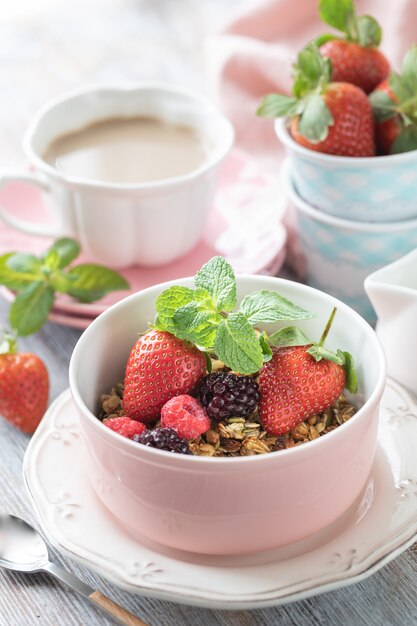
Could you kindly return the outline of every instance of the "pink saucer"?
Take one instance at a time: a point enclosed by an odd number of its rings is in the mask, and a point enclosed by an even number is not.
[[[112,304],[132,293],[161,282],[192,275],[212,256],[221,255],[228,259],[237,273],[276,275],[285,260],[286,231],[281,222],[285,211],[285,201],[275,188],[271,180],[260,171],[255,162],[242,152],[234,150],[221,168],[219,186],[207,223],[203,239],[190,253],[171,264],[152,268],[133,267],[121,272],[130,283],[132,290],[113,292],[93,304],[79,303],[64,295],[58,295],[49,320],[79,328],[85,328],[91,320]],[[13,183],[0,192],[0,202],[9,210],[13,206],[13,213],[18,217],[37,222],[41,222],[49,219],[41,194],[29,186],[21,183]],[[41,253],[50,245],[51,239],[28,235],[14,230],[0,222],[0,254],[13,251]],[[2,293],[12,299],[13,293],[2,287]]]

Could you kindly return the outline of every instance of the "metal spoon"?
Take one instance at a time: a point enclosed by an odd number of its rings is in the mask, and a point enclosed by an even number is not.
[[[96,606],[100,608],[118,622],[127,626],[147,626],[143,621],[118,605],[100,592],[95,590],[59,566],[49,561],[47,547],[43,539],[33,527],[23,520],[10,514],[0,514],[0,567],[19,572],[32,573],[43,571],[49,573],[85,597]]]

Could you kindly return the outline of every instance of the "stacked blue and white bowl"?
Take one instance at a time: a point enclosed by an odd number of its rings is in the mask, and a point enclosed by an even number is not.
[[[307,283],[339,298],[354,308],[372,324],[375,320],[375,313],[363,287],[366,276],[417,247],[417,151],[395,155],[364,158],[342,157],[320,153],[304,148],[292,139],[283,120],[278,120],[275,127],[278,138],[284,144],[287,156],[282,168],[282,181],[291,206],[298,247],[303,256],[304,278]]]

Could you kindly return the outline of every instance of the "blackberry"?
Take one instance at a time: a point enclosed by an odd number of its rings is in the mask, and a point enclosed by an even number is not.
[[[239,376],[235,374],[223,372],[216,372],[208,375],[202,379],[197,392],[201,403],[206,409],[208,414],[212,419],[221,420],[232,416],[239,417],[246,417],[256,409],[260,396],[258,384],[253,377],[247,376]]]
[[[176,431],[170,428],[158,428],[151,430],[147,430],[140,434],[133,437],[133,440],[141,444],[158,449],[183,454],[191,454],[186,440],[181,438],[177,435]]]

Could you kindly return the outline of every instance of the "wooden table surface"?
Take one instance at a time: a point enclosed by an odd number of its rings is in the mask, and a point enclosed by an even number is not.
[[[216,26],[229,10],[247,3],[242,0],[79,0],[65,3],[61,0],[16,0],[0,18],[0,79],[2,87],[0,102],[0,167],[24,164],[19,140],[33,112],[47,99],[67,89],[92,81],[156,78],[204,89],[202,40],[207,30]],[[138,615],[151,626],[225,626],[286,625],[304,626],[319,625],[367,626],[378,625],[409,626],[417,623],[416,583],[417,579],[417,553],[411,549],[364,582],[316,597],[272,609],[230,612],[195,608],[135,596],[120,590],[75,563],[61,557],[57,551],[51,548],[51,558]],[[108,625],[112,623],[80,597],[42,574],[27,576],[7,573],[0,571],[0,626],[83,626]],[[0,418],[0,510],[18,514],[37,525],[22,482],[22,460],[28,441],[27,437]],[[39,333],[21,342],[21,349],[34,351],[44,359],[51,376],[51,401],[68,386],[68,363],[73,348],[80,335],[79,331],[47,323]],[[0,322],[6,322],[9,305],[0,298]]]

